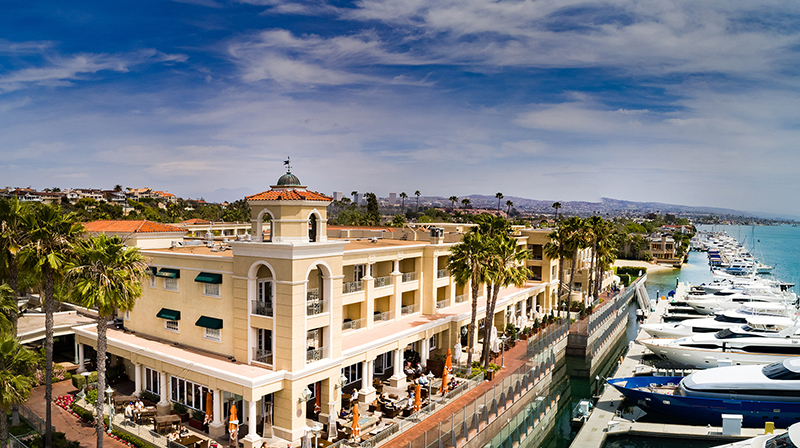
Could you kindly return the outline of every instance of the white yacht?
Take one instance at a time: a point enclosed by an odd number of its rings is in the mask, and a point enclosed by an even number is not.
[[[748,439],[717,446],[711,448],[796,448],[800,447],[800,423],[796,423],[789,427],[787,431],[779,434],[765,434]]]
[[[715,333],[724,329],[747,324],[747,319],[754,316],[777,316],[788,317],[790,312],[793,308],[777,303],[753,303],[743,304],[740,308],[733,310],[726,310],[722,313],[712,318],[687,319],[677,323],[662,323],[642,324],[640,328],[654,338],[680,338],[702,333]]]
[[[655,354],[668,360],[701,369],[729,365],[766,364],[790,358],[796,358],[800,361],[800,334],[797,335],[798,323],[788,318],[760,316],[751,316],[746,325],[725,329],[713,334],[702,334],[675,339],[652,338],[639,341]]]

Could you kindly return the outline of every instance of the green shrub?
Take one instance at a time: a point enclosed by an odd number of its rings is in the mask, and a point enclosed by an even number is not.
[[[627,274],[635,278],[639,276],[639,272],[643,272],[641,273],[644,274],[648,271],[646,267],[629,266],[621,266],[617,268],[617,275]]]
[[[147,391],[142,391],[141,395],[141,399],[149,401],[153,403],[157,403],[160,402],[160,396]]]
[[[71,441],[67,440],[65,434],[61,432],[52,432],[52,448],[80,448],[81,446],[79,442],[75,441]],[[44,440],[43,436],[37,434],[30,439],[28,445],[29,448],[44,448]]]
[[[501,367],[494,363],[490,363],[489,366],[488,370],[491,371],[496,371],[500,370]]]
[[[203,422],[205,419],[205,414],[201,411],[196,410],[192,410],[191,413],[191,417],[193,420]]]
[[[96,389],[91,389],[86,392],[86,400],[90,403],[94,404],[97,400],[98,392]]]
[[[74,374],[71,378],[73,386],[78,389],[84,387],[84,376],[78,374]],[[97,382],[97,372],[95,371],[90,374],[86,379],[89,384]]]
[[[173,409],[175,413],[180,415],[188,413],[187,412],[187,407],[179,403],[173,403]]]
[[[73,403],[72,408],[73,411],[83,420],[87,422],[92,422],[94,418],[94,415],[90,412],[80,407],[75,403]]]
[[[112,434],[123,440],[132,444],[137,448],[157,448],[153,445],[149,444],[142,440],[132,435],[113,429]]]

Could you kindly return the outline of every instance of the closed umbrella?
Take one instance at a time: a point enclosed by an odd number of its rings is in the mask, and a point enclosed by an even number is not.
[[[443,370],[442,377],[442,383],[440,387],[440,392],[443,396],[446,393],[447,389],[448,376],[452,371],[451,351],[448,348],[446,355],[445,365]]]
[[[308,430],[304,430],[304,436],[303,434],[301,446],[303,448],[311,448],[311,445],[310,434]]]
[[[360,441],[360,435],[359,414],[358,403],[354,401],[352,415],[353,413],[353,419],[351,429],[351,438],[356,441]]]
[[[317,382],[315,388],[316,392],[314,412],[315,414],[319,414],[321,411],[321,382]]]
[[[234,447],[238,447],[238,429],[239,425],[236,405],[234,403],[230,409],[229,426],[230,442],[230,446]]]
[[[213,400],[211,392],[206,392],[206,409],[204,421],[204,424],[209,425],[213,420]]]
[[[415,388],[414,411],[415,412],[419,412],[421,409],[421,388],[419,383],[416,383]]]
[[[490,350],[493,352],[499,352],[499,347],[497,333],[497,328],[493,326],[492,326],[490,334]]]

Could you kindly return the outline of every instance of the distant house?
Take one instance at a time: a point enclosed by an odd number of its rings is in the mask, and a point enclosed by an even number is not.
[[[120,237],[130,246],[137,246],[143,249],[160,249],[172,247],[173,242],[182,242],[186,231],[180,227],[144,220],[102,220],[84,223],[85,230],[91,235],[103,234]]]
[[[648,238],[648,249],[645,251],[650,254],[654,260],[660,263],[679,263],[680,261],[677,254],[677,246],[673,238],[667,233],[656,233],[650,235]]]

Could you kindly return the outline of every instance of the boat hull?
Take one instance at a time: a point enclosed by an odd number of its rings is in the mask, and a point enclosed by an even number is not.
[[[678,416],[686,420],[692,420],[695,424],[721,426],[723,414],[743,415],[743,425],[747,427],[763,427],[765,422],[769,421],[774,422],[776,427],[784,428],[800,420],[800,401],[786,402],[739,400],[734,397],[722,398],[690,397],[675,395],[660,394],[636,389],[650,385],[657,385],[678,384],[683,377],[631,377],[606,380],[628,399],[646,411],[662,414],[673,417]]]
[[[656,355],[664,359],[700,369],[733,365],[763,365],[798,356],[798,355],[760,353],[733,351],[723,351],[719,349],[704,349],[683,347],[665,346],[665,343],[670,343],[671,339],[648,339],[637,341],[644,345]],[[722,365],[718,362],[723,359]]]

